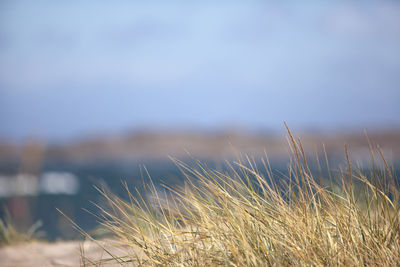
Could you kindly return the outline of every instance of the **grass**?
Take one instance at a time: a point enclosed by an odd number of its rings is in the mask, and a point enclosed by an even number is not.
[[[42,225],[41,221],[39,221],[34,224],[28,229],[26,231],[22,231],[16,226],[14,222],[7,213],[4,219],[0,219],[0,246],[11,245],[34,240],[44,237],[44,232],[39,232],[37,231]]]
[[[211,169],[200,163],[194,169],[181,162],[175,161],[187,179],[181,188],[166,188],[162,197],[151,182],[146,186],[153,197],[149,199],[137,193],[133,194],[128,189],[129,197],[126,201],[105,190],[101,190],[110,207],[99,207],[101,224],[113,234],[114,246],[122,249],[118,256],[104,248],[110,257],[96,264],[116,263],[132,266],[227,266],[400,266],[399,186],[379,147],[371,147],[371,165],[367,174],[350,163],[347,146],[345,150],[345,168],[336,172],[329,170],[328,178],[322,179],[310,170],[301,142],[296,140],[288,129],[292,157],[286,174],[276,175],[272,170],[266,158],[259,167],[253,160],[247,157],[232,164],[229,171],[223,172]]]

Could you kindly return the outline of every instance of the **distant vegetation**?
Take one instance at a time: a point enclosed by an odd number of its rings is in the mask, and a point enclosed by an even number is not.
[[[5,245],[9,245],[35,240],[43,237],[44,233],[37,230],[42,226],[40,220],[31,226],[28,230],[24,231],[20,230],[12,220],[8,214],[5,219],[0,219],[0,247]]]
[[[292,154],[287,173],[277,176],[272,170],[267,159],[262,160],[262,166],[257,166],[254,160],[248,157],[240,158],[225,172],[213,170],[201,163],[194,169],[181,162],[175,161],[186,177],[185,185],[179,188],[167,188],[162,193],[152,182],[147,186],[149,194],[137,197],[135,193],[129,193],[129,198],[125,200],[105,190],[101,190],[110,207],[100,206],[102,225],[113,233],[115,245],[125,251],[124,256],[117,256],[104,249],[111,261],[129,265],[136,263],[142,266],[327,266],[400,266],[399,184],[379,147],[370,143],[371,153],[371,165],[367,174],[349,161],[349,153],[346,146],[343,168],[336,171],[330,170],[327,155],[323,164],[328,170],[327,176],[310,171],[306,155],[300,140],[296,140],[289,131],[289,142]]]

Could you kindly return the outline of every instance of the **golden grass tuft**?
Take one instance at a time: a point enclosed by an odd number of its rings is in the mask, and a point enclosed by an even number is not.
[[[160,197],[153,183],[149,185],[153,198],[149,200],[139,194],[131,194],[128,189],[129,199],[124,200],[105,190],[101,190],[110,207],[100,207],[102,225],[113,233],[115,245],[124,251],[123,258],[110,253],[110,261],[123,265],[136,266],[338,266],[400,266],[399,188],[392,173],[383,156],[377,161],[373,156],[370,170],[366,173],[350,164],[347,147],[345,151],[347,165],[346,169],[336,174],[336,178],[321,180],[311,172],[302,146],[289,131],[289,143],[293,153],[293,159],[289,165],[287,174],[278,177],[272,171],[267,159],[262,160],[262,170],[248,157],[231,165],[229,173],[211,169],[200,163],[195,169],[175,160],[186,177],[185,185],[179,188],[165,188],[167,196]]]
[[[22,231],[18,228],[13,220],[12,220],[10,215],[6,212],[6,216],[4,219],[0,219],[0,247],[8,245],[11,245],[20,243],[27,242],[40,239],[44,237],[44,233],[36,230],[42,226],[41,221],[38,221],[34,224],[28,229],[24,231]]]

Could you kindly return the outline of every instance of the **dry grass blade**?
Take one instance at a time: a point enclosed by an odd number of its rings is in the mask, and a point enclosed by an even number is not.
[[[399,189],[394,181],[396,180],[380,150],[383,162],[382,167],[374,160],[374,168],[381,168],[371,177],[351,165],[348,149],[345,145],[345,157],[347,165],[347,172],[338,172],[335,178],[331,173],[325,149],[324,154],[329,173],[329,187],[323,185],[328,177],[315,179],[301,142],[296,140],[287,128],[295,159],[295,165],[289,165],[287,174],[279,175],[271,169],[268,159],[262,161],[265,167],[265,172],[260,171],[254,159],[247,157],[231,165],[227,172],[213,170],[200,163],[195,169],[177,160],[174,160],[187,179],[185,185],[179,188],[164,187],[168,193],[161,196],[151,181],[148,186],[148,190],[154,198],[149,200],[139,195],[130,193],[127,201],[107,192],[102,191],[110,206],[107,210],[101,206],[103,225],[113,233],[118,244],[128,249],[124,260],[119,257],[110,258],[123,265],[152,266],[332,266],[400,266],[400,241],[399,210],[398,195]],[[390,177],[390,191],[384,190],[386,181],[382,175]],[[342,187],[334,186],[334,182],[343,181]]]

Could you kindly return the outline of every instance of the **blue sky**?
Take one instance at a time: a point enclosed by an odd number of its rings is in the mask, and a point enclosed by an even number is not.
[[[294,127],[330,128],[400,126],[400,3],[393,1],[287,1],[120,1],[49,1],[0,1],[0,138],[20,140],[32,136],[55,140],[60,140],[92,134],[113,133],[144,127],[213,129],[228,126],[239,126],[250,130],[269,129],[282,129],[283,119]]]

